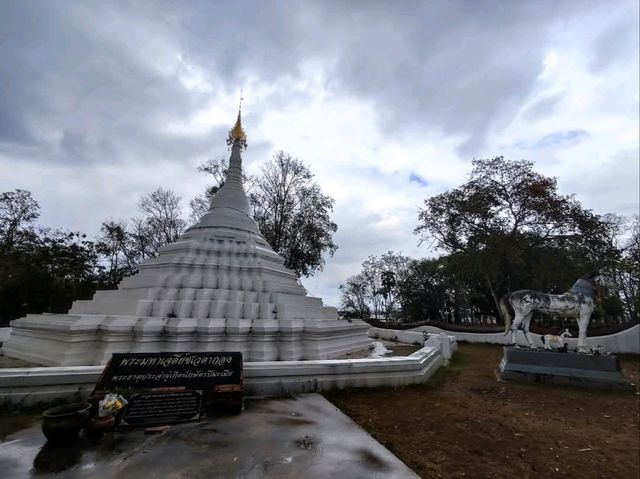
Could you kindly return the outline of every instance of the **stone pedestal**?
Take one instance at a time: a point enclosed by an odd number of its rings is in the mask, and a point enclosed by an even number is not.
[[[557,384],[596,389],[632,389],[635,387],[622,374],[617,357],[610,355],[606,355],[570,352],[558,352],[539,349],[504,347],[504,355],[497,372],[500,379],[507,380]]]

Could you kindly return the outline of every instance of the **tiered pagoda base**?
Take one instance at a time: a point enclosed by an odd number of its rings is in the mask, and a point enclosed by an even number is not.
[[[309,321],[295,319],[285,320],[192,318],[172,318],[84,315],[30,315],[13,323],[10,340],[4,345],[3,351],[5,355],[48,366],[99,365],[106,363],[114,352],[220,351],[241,351],[245,361],[328,359],[371,347],[371,342],[367,337],[368,324],[359,321],[349,322],[328,319]]]
[[[190,228],[175,242],[160,248],[159,256],[140,263],[138,273],[123,280],[116,290],[98,291],[91,300],[76,301],[67,315],[32,315],[13,321],[10,336],[3,349],[5,355],[51,366],[100,365],[108,361],[113,352],[241,351],[245,361],[302,360],[332,358],[372,347],[372,341],[367,338],[368,325],[361,321],[339,321],[336,309],[324,306],[321,299],[308,296],[294,272],[284,267],[284,258],[276,253],[261,235],[258,226],[251,216],[251,209],[243,187],[241,150],[247,145],[239,114],[228,140],[232,150],[225,183],[214,196],[209,210],[199,222]]]

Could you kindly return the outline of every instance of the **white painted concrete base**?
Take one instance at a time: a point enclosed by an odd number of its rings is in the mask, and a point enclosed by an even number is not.
[[[239,351],[247,361],[275,361],[329,359],[342,356],[348,353],[369,349],[373,344],[367,337],[369,325],[357,319],[350,322],[324,318],[306,319],[282,317],[278,319],[246,318],[174,318],[96,315],[31,315],[12,322],[12,327],[2,349],[6,356],[47,366],[105,365],[113,353],[192,351],[196,352],[219,351]]]
[[[345,359],[329,360],[248,362],[244,364],[244,375],[247,394],[251,395],[275,397],[301,393],[316,392],[353,387],[400,386],[428,381],[431,376],[445,361],[439,343],[424,347],[409,356],[366,359]],[[25,406],[61,398],[69,400],[88,397],[103,370],[103,366],[72,366],[65,367],[9,368],[0,370],[0,401],[6,404]]]
[[[310,392],[319,392],[335,389],[388,386],[403,386],[427,381],[431,376],[444,362],[439,347],[425,347],[406,357],[394,357],[367,359],[311,361],[247,363],[245,369],[245,377],[248,393],[263,396],[279,396]]]
[[[423,332],[419,332],[408,330],[398,330],[378,328],[371,328],[368,333],[370,338],[375,339],[382,339],[400,342],[400,343],[429,346],[434,346],[439,348],[446,364],[453,354],[457,349],[457,340],[455,336],[447,334],[444,332],[434,333],[430,333],[425,336]]]

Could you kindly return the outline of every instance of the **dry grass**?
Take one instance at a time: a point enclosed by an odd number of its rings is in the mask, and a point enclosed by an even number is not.
[[[495,372],[503,351],[498,346],[462,344],[450,366],[440,369],[427,384],[400,388],[335,391],[325,395],[422,477],[526,478],[568,477],[587,478],[639,478],[640,474],[639,392],[597,391],[545,385],[497,382]],[[640,357],[621,357],[621,365],[627,377],[637,384],[640,367]]]

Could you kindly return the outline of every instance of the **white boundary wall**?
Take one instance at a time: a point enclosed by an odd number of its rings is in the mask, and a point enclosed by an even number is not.
[[[607,351],[616,354],[640,354],[640,325],[636,325],[623,331],[611,335],[588,337],[585,344],[590,348],[601,346]],[[436,327],[430,326],[423,326],[401,332],[420,332],[425,331],[429,333],[437,334],[443,332],[449,335],[455,336],[457,340],[472,343],[509,344],[510,334],[506,335],[502,332],[498,333],[477,333],[446,331]],[[542,347],[543,345],[540,334],[529,333],[536,345]],[[518,344],[523,346],[526,345],[523,333],[520,330],[517,335]],[[567,338],[569,348],[573,348],[577,347],[577,338]]]
[[[411,330],[398,330],[381,328],[371,327],[368,333],[370,338],[375,339],[383,339],[408,344],[419,345],[423,345],[424,341],[424,336],[422,332],[418,332]]]

